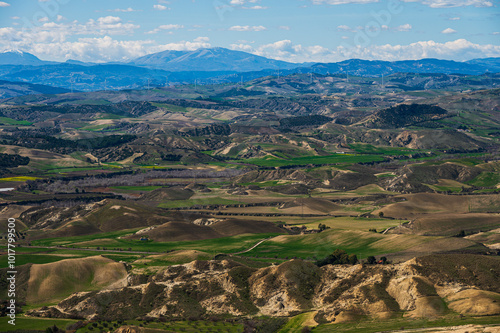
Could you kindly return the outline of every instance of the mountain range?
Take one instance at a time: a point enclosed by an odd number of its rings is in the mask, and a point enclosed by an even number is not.
[[[0,80],[40,84],[74,90],[90,91],[112,89],[134,89],[150,86],[162,86],[176,84],[237,82],[241,80],[249,80],[270,75],[287,75],[297,73],[340,74],[377,77],[398,73],[436,73],[477,75],[500,72],[500,58],[475,59],[464,62],[434,59],[395,61],[375,61],[352,59],[334,63],[293,63],[271,59],[244,52],[217,47],[186,51],[164,51],[143,56],[126,63],[106,63],[102,64],[88,63],[72,60],[61,62],[44,61],[29,53],[18,51],[9,51],[0,53]]]

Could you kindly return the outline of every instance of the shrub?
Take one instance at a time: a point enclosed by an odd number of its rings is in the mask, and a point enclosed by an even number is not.
[[[370,264],[375,264],[376,262],[376,258],[374,256],[371,256],[367,257],[367,263]]]
[[[345,251],[340,249],[336,249],[334,252],[323,259],[317,261],[316,264],[319,268],[320,267],[330,264],[334,265],[345,264],[356,264],[358,261],[357,256],[354,254],[348,255]]]

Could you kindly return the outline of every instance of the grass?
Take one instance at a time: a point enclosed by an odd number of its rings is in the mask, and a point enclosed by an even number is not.
[[[112,189],[124,191],[143,191],[143,192],[156,190],[157,189],[162,187],[160,186],[114,186],[110,188]]]
[[[436,327],[446,327],[472,324],[479,325],[489,325],[493,324],[497,326],[500,324],[500,316],[482,317],[470,317],[461,319],[456,316],[451,316],[441,319],[434,320],[424,319],[405,319],[401,318],[388,320],[370,320],[353,323],[333,324],[325,324],[317,326],[314,330],[315,333],[327,333],[331,332],[348,333],[370,333],[386,331],[403,330],[412,330]]]
[[[105,131],[109,128],[114,126],[114,124],[103,124],[99,125],[91,125],[79,128],[78,128],[79,130],[90,131]],[[111,131],[116,131],[120,129],[114,129]]]
[[[33,123],[26,121],[20,121],[6,117],[0,117],[0,125],[14,125],[27,126],[31,126]]]
[[[67,237],[44,239],[31,242],[33,245],[44,246],[51,246],[62,245],[69,249],[72,246],[79,248],[89,248],[93,249],[105,247],[109,249],[119,248],[125,250],[130,249],[134,251],[155,252],[160,253],[175,250],[196,250],[206,252],[213,254],[220,253],[230,253],[242,251],[250,247],[263,238],[278,236],[279,234],[274,233],[264,234],[250,234],[219,238],[195,241],[157,242],[152,241],[146,242],[138,240],[132,240],[121,238],[120,237],[130,234],[138,229],[133,230],[105,233],[94,235]]]
[[[443,179],[436,184],[423,184],[425,185],[432,189],[436,191],[446,192],[447,191],[455,192],[456,193],[461,192],[462,188],[469,188],[470,186],[456,181]]]
[[[295,235],[284,235],[265,242],[260,245],[251,251],[244,253],[243,256],[260,257],[272,257],[290,259],[295,257],[305,259],[321,258],[331,253],[336,249],[341,249],[351,254],[355,254],[360,258],[365,258],[371,255],[377,255],[401,251],[416,245],[435,239],[435,237],[428,237],[409,235],[384,235],[367,231],[357,231],[329,229],[317,234]]]
[[[75,332],[80,333],[94,333],[102,330],[109,331],[113,331],[122,325],[127,325],[142,326],[146,328],[163,330],[167,332],[191,332],[193,333],[204,332],[238,333],[243,331],[243,325],[239,323],[218,322],[206,321],[177,321],[161,323],[156,321],[152,322],[147,322],[135,320],[126,320],[119,325],[117,321],[105,322],[95,322],[98,328],[88,329],[94,324],[90,323]],[[8,324],[9,317],[0,317],[0,332],[8,332],[34,330],[38,330],[45,331],[45,329],[54,325],[61,329],[65,329],[70,325],[77,322],[77,320],[45,318],[31,318],[18,315],[15,326]]]
[[[92,333],[104,331],[113,331],[122,325],[131,325],[159,331],[156,332],[189,332],[193,333],[204,332],[238,333],[243,331],[243,325],[238,323],[219,322],[207,321],[167,321],[169,322],[152,321],[148,322],[135,320],[127,320],[120,325],[117,321],[105,322],[96,322],[95,328],[89,329],[94,323],[90,324],[78,330],[77,333]]]
[[[26,302],[31,305],[57,302],[67,297],[75,292],[97,290],[111,285],[117,281],[126,277],[127,273],[124,266],[109,259],[98,256],[68,260],[64,260],[49,264],[43,265],[36,265],[31,267]]]
[[[384,219],[372,219],[356,217],[340,217],[338,218],[332,218],[328,219],[320,220],[310,223],[301,224],[299,225],[304,225],[309,229],[317,229],[320,223],[325,225],[333,229],[350,230],[368,231],[371,229],[375,229],[379,231],[382,231],[390,227],[396,226],[407,221]]]
[[[441,165],[445,163],[454,163],[461,164],[467,166],[475,166],[481,164],[485,163],[484,162],[483,160],[474,158],[474,156],[481,157],[485,155],[484,153],[470,153],[463,157],[460,157],[443,160],[435,161],[433,160],[423,163],[423,165],[427,165],[431,166],[436,165]]]
[[[179,200],[172,200],[164,202],[158,205],[158,207],[165,208],[176,208],[191,207],[201,205],[228,205],[241,204],[242,202],[234,200],[221,198],[217,197],[209,197],[201,199]]]
[[[51,263],[66,259],[81,258],[98,255],[102,255],[113,260],[118,261],[122,260],[127,262],[131,262],[137,259],[141,255],[137,254],[128,254],[117,251],[115,252],[90,251],[82,250],[76,250],[55,248],[43,249],[45,248],[22,247],[18,247],[16,250],[16,266],[19,266],[30,263],[35,264],[42,264]],[[6,268],[8,263],[7,259],[7,255],[0,255],[0,268]]]
[[[493,187],[500,183],[500,173],[496,172],[484,172],[480,174],[475,178],[467,183],[467,184],[476,186],[481,187]]]
[[[261,187],[272,187],[280,185],[283,183],[287,182],[286,181],[272,180],[271,181],[255,182],[242,183],[238,183],[238,185],[242,186],[246,186],[255,185]],[[294,181],[289,181],[290,183]]]
[[[418,150],[408,149],[409,148],[393,147],[388,147],[374,146],[370,144],[350,144],[349,147],[358,153],[363,154],[370,154],[393,155],[407,155],[413,153],[418,152]]]
[[[42,178],[27,176],[14,176],[16,177],[12,177],[0,178],[0,182],[2,181],[7,182],[11,181],[18,182],[22,182],[30,180],[37,180]]]
[[[296,165],[306,165],[343,164],[366,163],[383,161],[385,157],[376,155],[340,154],[334,154],[336,155],[322,156],[305,156],[286,159],[278,159],[274,157],[269,157],[258,159],[239,160],[236,162],[243,163],[252,164],[265,167],[278,167]]]
[[[32,241],[32,245],[39,246],[49,246],[70,245],[76,243],[94,240],[105,239],[113,239],[122,237],[126,235],[133,233],[143,228],[136,228],[134,229],[130,229],[111,232],[80,236],[66,237],[48,238],[40,240],[36,240]]]
[[[170,104],[162,103],[151,103],[152,105],[157,107],[166,109],[171,112],[180,112],[185,113],[189,111],[187,109],[183,107]]]
[[[311,320],[313,316],[313,313],[303,313],[298,315],[291,318],[290,319],[287,324],[278,331],[278,333],[290,333],[301,332],[302,328],[309,325],[306,323]]]
[[[123,116],[110,113],[103,113],[105,114],[101,114],[97,119],[119,119],[128,118],[125,116]]]
[[[25,330],[40,330],[45,331],[46,328],[51,327],[55,325],[59,328],[65,329],[69,325],[78,321],[76,320],[46,318],[48,319],[40,318],[33,318],[25,317],[21,315],[17,315],[15,323],[15,327],[7,322],[11,319],[7,317],[0,317],[0,332],[11,332]]]

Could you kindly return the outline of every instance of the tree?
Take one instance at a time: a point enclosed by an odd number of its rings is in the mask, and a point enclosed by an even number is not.
[[[384,212],[382,211],[381,210],[378,214],[379,217],[382,218],[384,217]]]
[[[357,263],[357,259],[356,255],[348,255],[345,251],[340,249],[336,249],[334,252],[323,259],[316,261],[316,265],[320,267],[323,266],[330,264],[334,265],[347,264],[353,264]]]
[[[63,331],[59,329],[56,325],[51,326],[53,327],[48,327],[45,332],[48,333],[52,333],[63,332]]]
[[[386,264],[387,262],[387,258],[384,256],[379,259],[382,261],[382,264]]]
[[[327,228],[325,224],[319,223],[318,228],[320,231],[323,231]]]
[[[374,256],[371,256],[367,257],[367,263],[370,264],[375,264],[376,262],[376,258]]]
[[[348,258],[349,264],[354,265],[358,263],[358,259],[356,255],[354,254],[352,254],[348,256]]]

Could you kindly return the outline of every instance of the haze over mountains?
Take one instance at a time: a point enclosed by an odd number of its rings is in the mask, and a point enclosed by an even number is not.
[[[132,89],[150,86],[162,86],[174,84],[238,82],[242,80],[249,80],[269,75],[287,75],[295,73],[339,74],[376,77],[398,73],[439,73],[477,75],[500,72],[500,58],[475,59],[464,62],[434,59],[395,61],[373,61],[353,59],[335,63],[293,63],[271,59],[244,52],[217,47],[192,51],[165,51],[147,55],[133,60],[127,63],[106,63],[102,64],[86,63],[75,60],[69,60],[63,63],[42,60],[31,54],[20,51],[11,51],[0,53],[0,80],[17,81],[85,91],[91,91],[111,89]]]

